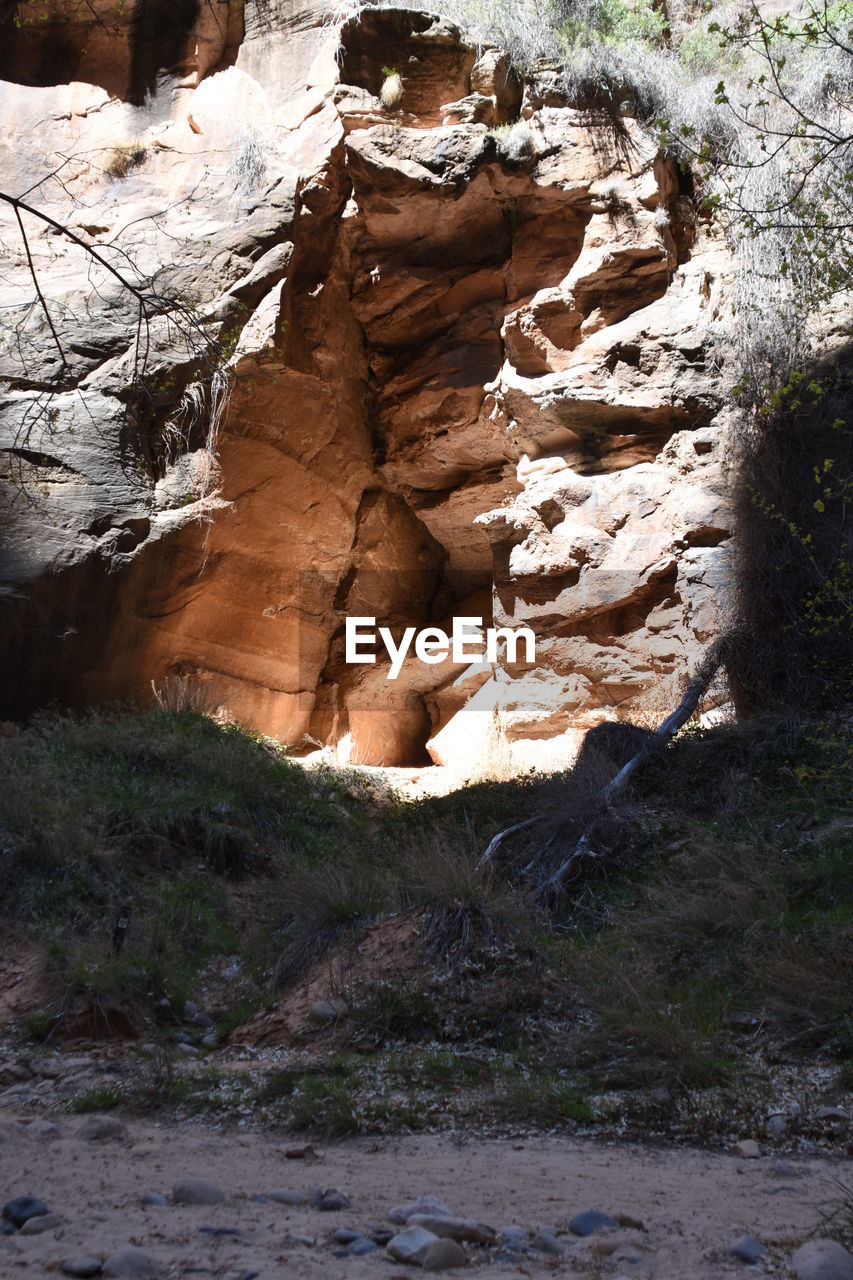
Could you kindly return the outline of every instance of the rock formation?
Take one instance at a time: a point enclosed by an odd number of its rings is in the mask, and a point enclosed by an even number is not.
[[[0,362],[4,533],[0,574],[5,640],[3,714],[19,715],[54,700],[77,707],[112,699],[146,699],[171,676],[186,676],[207,705],[294,746],[341,742],[349,759],[390,764],[436,759],[471,764],[474,735],[503,735],[519,762],[559,761],[573,753],[580,730],[607,718],[654,717],[720,625],[729,539],[719,350],[725,334],[726,253],[696,227],[689,182],[631,116],[566,102],[556,69],[542,65],[522,85],[499,49],[476,50],[448,20],[415,11],[369,9],[335,27],[323,27],[321,10],[188,5],[166,46],[142,0],[126,10],[97,1],[71,20],[21,25],[3,70],[4,184],[77,238],[24,212],[25,245],[11,208],[2,215],[8,322]],[[343,619],[364,613],[397,630],[468,614],[537,632],[534,667],[411,664],[391,683],[384,667],[344,663]],[[379,94],[389,67],[404,84],[399,107],[383,109]],[[31,261],[46,303],[34,299]]]

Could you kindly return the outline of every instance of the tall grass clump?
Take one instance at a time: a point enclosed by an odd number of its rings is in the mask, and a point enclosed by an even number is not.
[[[244,194],[249,194],[262,186],[267,174],[267,149],[263,139],[254,133],[244,132],[235,139],[227,174],[234,180],[236,188]]]
[[[132,141],[117,144],[109,151],[104,164],[104,172],[110,177],[117,179],[122,179],[143,163],[147,154],[146,146],[140,141]]]

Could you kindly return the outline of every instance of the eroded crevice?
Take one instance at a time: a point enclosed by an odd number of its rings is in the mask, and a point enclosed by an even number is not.
[[[66,461],[58,457],[37,450],[15,446],[4,446],[0,448],[0,453],[5,453],[10,457],[26,463],[35,468],[54,471],[58,470],[73,475],[80,473]]]

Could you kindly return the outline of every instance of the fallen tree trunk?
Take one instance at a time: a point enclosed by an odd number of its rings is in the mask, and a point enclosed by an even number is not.
[[[643,746],[620,770],[603,789],[599,798],[598,815],[607,808],[624,789],[635,772],[679,731],[695,711],[702,697],[725,659],[729,645],[729,637],[723,637],[709,649],[695,675],[690,681],[679,705],[661,724]],[[582,860],[597,857],[590,845],[590,834],[595,818],[587,826],[570,855],[544,883],[539,891],[546,893],[560,889],[571,871]],[[477,863],[476,870],[481,870],[490,860],[503,841],[518,832],[548,820],[553,815],[540,813],[516,823],[495,834]]]
[[[723,638],[711,647],[691,680],[679,705],[658,727],[654,734],[603,789],[600,798],[600,812],[609,807],[613,801],[626,787],[633,774],[674,737],[695,712],[699,702],[725,659],[728,638]],[[596,857],[590,846],[591,821],[587,826],[572,852],[542,886],[543,893],[560,889],[571,871],[581,859]]]
[[[528,828],[542,821],[542,816],[537,814],[532,817],[514,824],[496,834],[492,839],[476,865],[475,871],[480,871],[491,859],[496,850],[505,839],[521,830]]]

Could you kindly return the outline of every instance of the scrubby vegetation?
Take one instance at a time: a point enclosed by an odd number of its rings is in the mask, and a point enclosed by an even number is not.
[[[428,1099],[450,1091],[454,1121],[489,1115],[493,1124],[584,1124],[607,1119],[604,1093],[666,1084],[674,1093],[744,1085],[743,1045],[749,1036],[749,1077],[772,1093],[773,1063],[821,1062],[851,1076],[853,1069],[853,827],[849,810],[853,749],[850,723],[839,715],[829,745],[802,722],[765,721],[684,736],[639,776],[632,794],[593,828],[598,857],[557,899],[537,900],[525,885],[523,867],[541,834],[494,866],[476,869],[483,846],[497,827],[548,804],[572,838],[585,817],[573,802],[589,784],[574,776],[479,784],[447,797],[411,804],[375,788],[368,773],[303,769],[274,746],[190,711],[45,718],[0,741],[6,783],[0,802],[5,933],[40,942],[44,996],[20,1033],[55,1043],[70,1034],[118,1034],[145,1039],[167,1063],[147,1059],[143,1095],[183,1107],[247,1105],[245,1090],[172,1070],[179,1039],[190,1027],[205,1050],[249,1035],[257,1012],[276,1019],[280,1003],[310,1059],[258,1078],[253,1108],[272,1109],[294,1127],[332,1134],[441,1123]],[[112,929],[121,906],[132,907],[131,927],[121,953],[111,951]],[[122,1104],[121,1094],[70,1099],[75,1111]],[[327,1020],[311,1014],[317,998],[333,1002]],[[323,1046],[351,1051],[329,1067]],[[192,1020],[197,1002],[207,1011],[200,1031]]]
[[[104,171],[108,176],[119,179],[126,177],[132,170],[138,167],[144,162],[146,155],[146,147],[140,142],[117,143],[109,152],[104,165]]]
[[[814,355],[814,313],[835,291],[849,287],[853,214],[853,159],[850,121],[853,102],[852,5],[813,0],[794,16],[764,13],[754,4],[698,4],[690,0],[552,0],[540,5],[517,5],[501,0],[446,0],[440,8],[481,44],[495,43],[507,49],[534,94],[538,79],[561,85],[567,103],[608,113],[616,126],[623,115],[632,115],[660,132],[663,147],[694,171],[700,205],[720,223],[740,259],[735,301],[738,322],[739,370],[733,377],[758,400]]]

